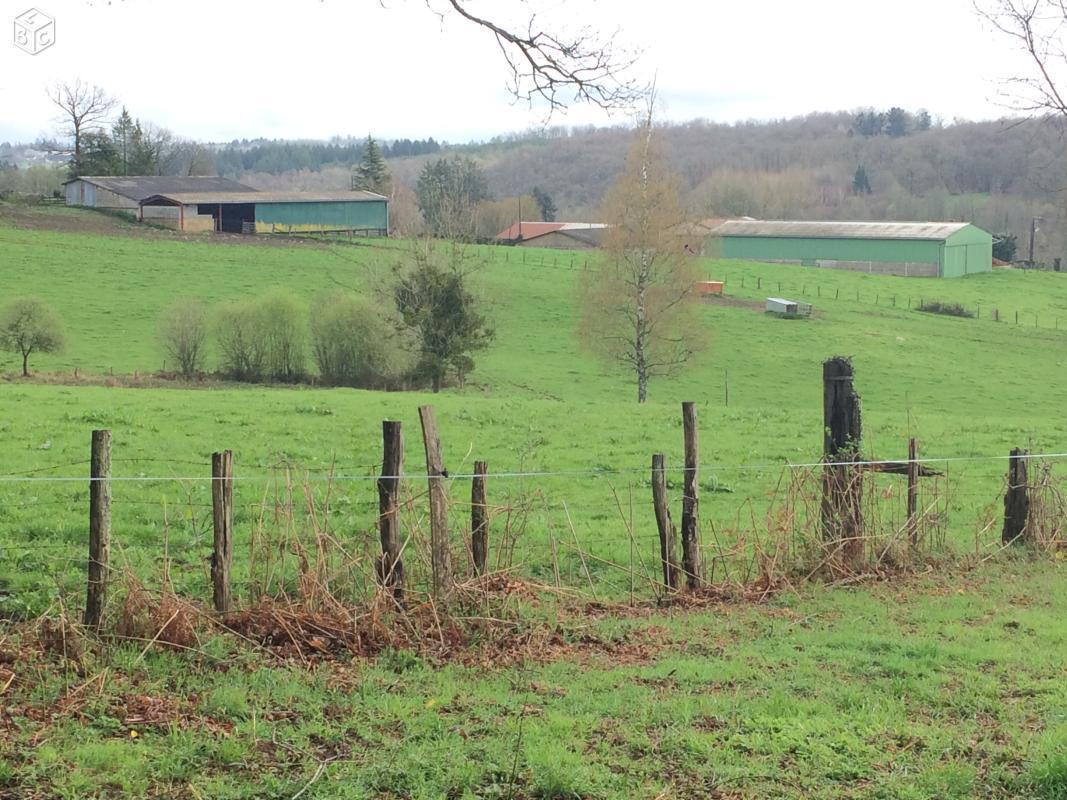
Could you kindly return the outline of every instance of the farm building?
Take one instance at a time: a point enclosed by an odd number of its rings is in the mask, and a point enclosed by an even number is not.
[[[388,229],[388,200],[384,196],[364,191],[326,192],[272,192],[247,190],[230,192],[162,192],[143,199],[140,204],[140,216],[142,220],[184,231],[218,231],[238,233],[268,233],[349,232],[370,236],[386,236]]]
[[[610,226],[602,223],[550,222],[517,222],[496,236],[496,241],[513,245],[565,249],[587,249],[599,247],[602,243],[604,234]]]
[[[115,176],[107,177],[84,176],[64,182],[66,204],[70,206],[80,206],[128,212],[132,215],[138,215],[140,202],[153,195],[170,192],[252,192],[252,188],[232,180],[218,177],[194,176]]]
[[[735,220],[722,223],[709,234],[707,252],[715,257],[744,259],[904,276],[955,277],[992,270],[992,235],[968,223],[924,222],[833,222]]]

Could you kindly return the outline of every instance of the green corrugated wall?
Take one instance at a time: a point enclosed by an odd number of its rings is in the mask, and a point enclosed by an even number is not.
[[[982,272],[992,271],[992,235],[972,225],[970,225],[947,238],[944,244],[944,253],[940,275],[944,277],[957,277]]]
[[[256,203],[255,212],[257,231],[268,232],[274,229],[286,231],[347,230],[386,230],[388,226],[387,202],[383,200],[350,201],[288,202]]]
[[[728,236],[722,238],[722,257],[759,260],[796,261],[832,260],[861,262],[924,263],[938,263],[941,242],[920,240],[805,238]]]
[[[937,264],[940,277],[956,277],[979,272],[989,272],[992,268],[992,235],[971,224],[944,240],[880,239],[730,236],[721,237],[709,244],[709,252],[713,257],[773,261],[795,261],[812,264],[820,260],[855,262],[917,263]]]

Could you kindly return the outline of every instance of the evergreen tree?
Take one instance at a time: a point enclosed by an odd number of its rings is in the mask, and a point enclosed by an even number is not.
[[[555,221],[558,210],[551,196],[541,187],[537,186],[532,189],[532,195],[537,203],[540,211],[542,220],[549,222]]]
[[[1017,237],[1012,234],[1002,234],[994,237],[992,249],[992,255],[994,259],[1010,263],[1015,259],[1017,248]]]
[[[391,178],[382,152],[376,141],[369,134],[363,147],[363,153],[360,161],[353,172],[351,185],[353,190],[361,190],[373,192],[387,196],[391,187]]]
[[[871,137],[881,135],[884,131],[886,123],[886,114],[870,110],[860,113],[855,117],[852,128],[853,131],[865,137]]]
[[[852,188],[854,194],[872,194],[872,188],[864,165],[859,165],[855,171]]]
[[[81,137],[81,151],[76,162],[77,174],[82,175],[106,176],[119,174],[121,167],[121,160],[114,143],[105,130],[95,130],[84,132]]]
[[[135,122],[124,105],[121,112],[113,127],[113,140],[121,162],[121,175],[129,175],[129,158],[131,139]]]
[[[891,107],[885,118],[885,133],[889,136],[895,138],[901,137],[907,134],[908,130],[909,115],[903,108],[897,107]]]
[[[930,129],[932,124],[931,116],[927,110],[920,110],[916,116],[915,123],[915,131],[926,131]]]

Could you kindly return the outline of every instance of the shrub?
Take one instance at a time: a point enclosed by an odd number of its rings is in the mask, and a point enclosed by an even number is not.
[[[236,380],[297,382],[304,377],[306,352],[305,311],[300,302],[290,293],[278,290],[251,301],[237,301],[229,304],[221,310],[216,321],[216,335],[222,358],[220,366],[223,373]]]
[[[163,347],[168,356],[177,366],[179,372],[186,378],[192,377],[202,371],[207,337],[207,310],[201,302],[191,299],[184,299],[176,302],[161,315],[158,324],[158,334]]]
[[[265,356],[262,347],[262,338],[258,330],[258,314],[254,303],[250,301],[234,301],[223,307],[218,314],[215,326],[216,339],[221,356],[220,369],[225,375],[236,380],[247,381],[263,380]]]
[[[925,312],[952,316],[970,318],[975,317],[974,313],[966,309],[960,303],[950,303],[939,301],[925,301],[918,306],[918,310]]]
[[[275,290],[260,298],[256,304],[258,326],[262,339],[265,375],[268,380],[287,382],[298,382],[306,376],[307,329],[305,306],[292,294],[283,290]]]
[[[349,292],[334,292],[319,297],[313,305],[311,320],[312,349],[322,381],[330,385],[369,388],[384,388],[396,382],[407,366],[406,354],[400,344],[396,328],[377,306],[367,299]]]
[[[24,377],[29,377],[28,364],[29,356],[35,352],[53,353],[61,351],[66,343],[62,320],[56,311],[36,298],[29,297],[17,299],[9,303],[0,310],[0,347],[7,350],[18,353],[22,356],[22,373]]]

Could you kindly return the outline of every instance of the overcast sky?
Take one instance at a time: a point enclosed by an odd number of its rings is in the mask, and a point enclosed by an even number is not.
[[[438,16],[417,0],[0,0],[5,41],[0,44],[0,141],[28,140],[53,133],[55,113],[44,92],[50,81],[78,78],[100,85],[128,106],[132,114],[193,138],[220,142],[238,138],[327,138],[333,135],[422,138],[430,136],[455,142],[528,128],[543,121],[545,108],[516,104],[506,92],[506,68],[491,36],[451,15]],[[516,19],[534,9],[546,26],[567,30],[586,25],[615,36],[619,45],[641,51],[637,77],[657,76],[664,118],[727,121],[774,118],[871,105],[929,109],[936,117],[982,119],[1004,116],[1001,79],[1020,67],[1020,57],[978,17],[970,0],[831,0],[736,2],[716,0],[470,0],[472,11]],[[56,19],[56,44],[34,56],[17,49],[11,39],[12,20],[32,4]],[[614,120],[591,108],[576,108],[553,119],[558,124],[610,123]]]

